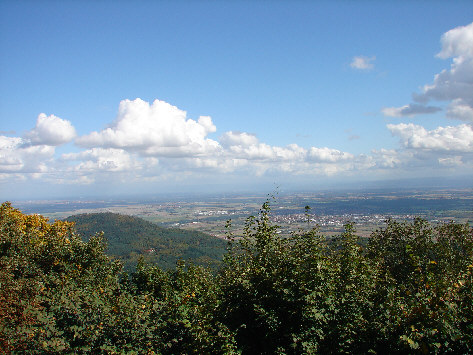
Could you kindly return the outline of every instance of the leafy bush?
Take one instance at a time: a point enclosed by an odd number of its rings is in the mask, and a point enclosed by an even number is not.
[[[227,256],[218,282],[225,296],[219,308],[219,318],[234,332],[240,349],[245,353],[271,354],[278,353],[294,354],[307,353],[471,353],[473,345],[472,288],[473,262],[473,234],[470,226],[451,223],[432,228],[425,220],[417,219],[412,224],[387,221],[386,228],[373,233],[366,249],[362,248],[353,224],[346,224],[344,233],[331,241],[319,235],[316,228],[284,239],[277,236],[277,226],[270,224],[270,206],[266,202],[257,217],[248,218],[244,237],[234,244]]]
[[[473,230],[467,225],[449,223],[434,228],[423,220],[417,219],[411,224],[388,221],[386,229],[374,232],[370,240],[368,256],[379,263],[379,267],[387,279],[382,288],[386,295],[381,300],[381,304],[386,310],[379,322],[379,330],[383,337],[386,349],[391,351],[409,348],[425,352],[471,353],[473,349],[472,274],[473,276]]]

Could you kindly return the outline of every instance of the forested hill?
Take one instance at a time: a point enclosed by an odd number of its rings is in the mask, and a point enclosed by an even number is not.
[[[133,268],[141,254],[148,261],[155,263],[160,267],[165,269],[174,268],[179,259],[197,264],[211,267],[219,264],[225,251],[226,242],[222,240],[201,232],[178,229],[164,228],[137,217],[112,213],[93,213],[70,216],[65,220],[75,222],[75,229],[85,240],[99,232],[103,232],[108,244],[107,253],[120,259],[127,269]]]

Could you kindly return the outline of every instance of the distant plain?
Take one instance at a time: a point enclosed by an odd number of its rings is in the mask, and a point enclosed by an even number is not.
[[[354,222],[358,235],[369,236],[371,232],[383,226],[386,219],[392,219],[409,221],[416,217],[420,217],[435,223],[452,221],[471,224],[473,220],[473,189],[378,189],[362,191],[326,191],[314,193],[289,193],[277,192],[273,194],[197,195],[181,195],[111,199],[98,199],[13,201],[13,205],[26,213],[39,213],[51,219],[63,219],[72,215],[84,213],[110,212],[136,216],[165,227],[175,227],[204,232],[220,238],[224,237],[229,230],[236,236],[241,235],[247,218],[258,213],[260,207],[268,199],[270,203],[272,220],[280,227],[280,234],[286,235],[298,230],[318,226],[319,230],[328,235],[341,233],[346,222]],[[230,229],[225,228],[228,220],[232,221]],[[311,207],[306,211],[305,206]]]

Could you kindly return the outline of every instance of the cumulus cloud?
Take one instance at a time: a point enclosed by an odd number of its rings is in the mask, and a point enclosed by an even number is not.
[[[462,120],[473,124],[473,23],[465,26],[460,26],[449,31],[442,35],[441,40],[442,49],[436,56],[442,59],[452,58],[452,63],[449,70],[446,69],[435,75],[432,83],[424,85],[421,93],[413,93],[413,100],[423,105],[413,104],[408,105],[398,108],[386,108],[381,111],[386,115],[398,117],[403,116],[411,116],[418,114],[432,113],[439,111],[434,107],[424,105],[430,101],[442,101],[449,102],[447,110],[447,116],[451,118]]]
[[[34,145],[42,145],[57,146],[71,141],[76,137],[76,132],[70,121],[62,119],[53,115],[47,116],[42,112],[37,119],[36,126],[25,134],[25,138],[29,140]]]
[[[40,179],[51,182],[65,184],[87,184],[119,181],[125,183],[137,182],[141,183],[201,179],[210,180],[218,176],[230,177],[234,179],[266,176],[274,179],[303,177],[304,179],[342,174],[348,176],[367,171],[373,172],[430,167],[435,163],[437,167],[452,169],[458,166],[469,167],[473,157],[473,136],[472,127],[466,124],[456,127],[441,127],[430,131],[420,126],[411,124],[388,125],[388,129],[401,140],[401,148],[397,150],[375,149],[368,155],[352,153],[333,148],[312,146],[304,147],[294,144],[283,146],[272,145],[259,141],[255,134],[238,131],[228,131],[220,135],[218,140],[208,139],[209,134],[216,131],[216,127],[209,116],[202,116],[195,120],[187,118],[186,112],[163,101],[156,100],[151,104],[139,99],[122,101],[115,121],[102,131],[96,131],[75,139],[80,151],[72,153],[65,153],[58,157],[55,151],[56,146],[67,142],[75,137],[75,130],[70,122],[54,116],[39,115],[36,126],[22,137],[0,136],[0,180]],[[392,115],[408,115],[412,112],[432,109],[424,105],[409,105],[400,109],[392,108]],[[468,117],[470,107],[462,101],[453,101],[448,110]]]
[[[17,137],[12,137],[0,136],[0,173],[43,173],[48,170],[47,165],[48,161],[54,156],[54,147],[46,145],[37,145],[35,146],[27,144],[24,139]]]
[[[350,65],[351,67],[355,69],[362,70],[370,70],[374,68],[374,64],[372,63],[376,58],[375,56],[371,57],[361,56],[354,56]]]
[[[63,154],[61,158],[65,161],[81,161],[73,169],[77,171],[107,171],[112,172],[127,171],[140,168],[138,160],[133,158],[129,153],[121,149],[109,148],[106,149],[102,148],[94,148],[77,153],[73,153]]]
[[[49,180],[59,183],[84,184],[120,177],[123,181],[147,181],[151,179],[160,180],[178,175],[183,178],[197,176],[234,173],[249,176],[258,176],[275,173],[301,175],[330,175],[339,172],[361,169],[374,165],[368,159],[335,149],[314,147],[306,148],[293,144],[285,146],[275,146],[260,142],[255,135],[247,132],[231,131],[223,133],[217,141],[207,138],[208,134],[217,130],[209,116],[202,116],[196,120],[188,119],[185,112],[163,101],[156,100],[151,104],[137,99],[122,101],[115,121],[103,130],[94,132],[76,139],[77,146],[86,148],[75,153],[64,153],[59,157],[55,157],[55,146],[67,142],[75,136],[75,130],[70,122],[54,116],[39,115],[35,128],[22,137],[0,137],[0,174],[12,176],[28,173],[31,178],[46,173]]]
[[[216,176],[220,174],[241,174],[245,176],[330,176],[342,173],[352,173],[369,169],[391,169],[399,167],[408,155],[386,150],[373,151],[371,155],[356,155],[333,148],[312,146],[307,148],[294,144],[275,146],[260,142],[254,134],[237,131],[229,131],[222,134],[217,141],[207,137],[217,129],[209,116],[201,116],[196,120],[188,119],[186,112],[163,101],[156,100],[151,104],[139,99],[122,101],[115,121],[103,130],[94,132],[76,139],[76,143],[87,149],[74,153],[66,153],[54,159],[54,146],[71,138],[76,131],[53,129],[60,127],[74,129],[69,122],[53,116],[39,115],[37,126],[22,138],[4,138],[2,147],[9,152],[2,155],[0,172],[20,173],[28,171],[30,177],[46,173],[60,183],[89,184],[95,181],[106,181],[111,178],[126,181],[144,181],[169,179],[178,175],[183,179],[199,176]],[[392,126],[392,132],[409,141],[407,128]],[[408,149],[414,149],[415,144],[408,143]],[[62,137],[54,132],[63,132]]]
[[[8,172],[19,171],[23,168],[23,164],[19,156],[15,151],[20,146],[22,142],[21,138],[13,137],[0,136],[0,172]]]
[[[326,147],[322,148],[311,147],[308,153],[308,158],[313,161],[324,162],[334,163],[340,161],[344,161],[349,160],[355,158],[352,154],[340,151],[335,149],[331,149]]]
[[[60,118],[53,115],[47,116],[42,112],[37,118],[36,124],[34,128],[26,132],[23,137],[16,137],[0,136],[0,173],[7,174],[17,180],[21,178],[26,180],[26,176],[35,179],[39,179],[46,173],[51,173],[55,167],[55,148],[60,145],[72,141],[76,135],[75,129],[69,121]]]
[[[258,143],[257,139],[252,139],[253,136],[242,133],[243,134],[239,134],[239,138],[245,138],[240,142],[234,141],[228,146],[229,142],[224,140],[225,141],[224,145],[227,149],[223,153],[221,157],[233,159],[245,159],[251,161],[265,161],[269,163],[280,163],[284,161],[294,160],[299,161],[304,160],[308,151],[296,144],[291,144],[285,147],[273,146],[263,143]]]
[[[398,137],[402,148],[392,153],[387,154],[382,150],[373,152],[373,156],[377,161],[377,165],[382,165],[382,159],[386,162],[387,166],[402,167],[411,170],[435,167],[449,169],[458,168],[471,170],[473,157],[473,24],[457,27],[443,34],[441,38],[441,50],[436,56],[442,59],[453,58],[449,69],[446,69],[435,75],[432,83],[424,85],[421,92],[413,94],[414,103],[400,107],[389,107],[382,109],[383,115],[393,117],[410,117],[420,114],[429,114],[441,111],[439,107],[426,105],[432,101],[447,102],[446,113],[447,117],[461,120],[467,123],[456,126],[437,127],[436,129],[429,130],[421,126],[410,123],[392,124],[387,125],[393,136]],[[390,156],[394,157],[390,164]]]
[[[459,119],[466,122],[473,123],[473,106],[468,104],[467,102],[462,99],[454,99],[449,105],[447,109],[447,117]]]
[[[344,171],[354,171],[374,166],[376,164],[367,156],[358,156],[335,149],[311,147],[307,149],[296,144],[290,144],[284,147],[278,146],[272,146],[264,143],[260,143],[254,135],[248,133],[231,131],[223,134],[219,139],[223,149],[220,154],[197,157],[190,157],[181,162],[180,167],[184,164],[190,169],[207,170],[223,173],[238,172],[249,176],[253,175],[260,176],[267,174],[275,174],[308,175],[312,176],[331,175]],[[176,164],[171,168],[176,170]],[[168,164],[164,160],[163,165]]]
[[[410,104],[400,107],[391,107],[383,108],[382,111],[385,116],[396,117],[413,116],[419,114],[429,114],[438,112],[442,110],[441,108],[432,106],[428,106],[416,104]]]
[[[372,152],[373,158],[376,163],[376,165],[382,168],[393,168],[398,167],[402,165],[402,158],[399,152],[393,149],[389,150],[383,148],[379,150],[373,150]]]
[[[109,127],[99,132],[93,132],[76,140],[77,144],[84,147],[120,148],[132,151],[136,151],[149,156],[177,156],[200,155],[216,151],[219,147],[218,142],[205,137],[209,134],[217,130],[209,116],[201,116],[197,121],[187,118],[186,112],[163,101],[156,100],[151,104],[140,99],[121,101],[117,118]]]
[[[258,144],[258,140],[256,136],[252,134],[244,132],[234,131],[230,131],[224,133],[219,140],[220,144],[225,147],[238,146],[245,146],[245,147]]]
[[[387,124],[388,128],[394,136],[398,136],[403,146],[410,149],[414,149],[450,152],[473,152],[473,130],[471,126],[465,124],[455,127],[439,127],[435,130],[427,131],[424,127],[410,123],[409,124],[402,123],[398,124]]]
[[[455,56],[464,56],[473,57],[473,23],[465,26],[460,26],[449,31],[442,35],[441,41],[442,45],[442,49],[437,55],[438,57],[443,58],[447,58]]]

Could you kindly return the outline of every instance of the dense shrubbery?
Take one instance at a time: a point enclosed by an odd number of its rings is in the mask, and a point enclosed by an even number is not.
[[[434,228],[420,218],[411,224],[388,221],[386,228],[373,233],[366,248],[361,247],[352,225],[346,225],[344,233],[327,246],[326,240],[315,229],[284,239],[277,237],[276,228],[269,223],[269,205],[264,205],[259,218],[249,221],[245,237],[229,253],[218,282],[225,296],[220,305],[220,319],[234,332],[239,348],[248,353],[272,354],[277,353],[410,353],[471,353],[473,349],[473,290],[472,286],[473,264],[473,230],[466,225],[448,224]]]
[[[110,260],[104,253],[105,245],[100,234],[85,242],[75,235],[72,223],[58,221],[50,225],[41,215],[26,216],[5,202],[0,211],[0,347],[4,352],[97,353],[114,353],[125,352],[175,354],[201,353],[288,354],[321,353],[473,353],[473,235],[470,226],[451,223],[435,227],[420,219],[412,223],[387,222],[385,229],[374,232],[367,247],[361,247],[352,225],[348,224],[344,233],[330,243],[315,229],[300,232],[288,238],[280,238],[269,218],[269,204],[265,203],[258,217],[249,217],[244,237],[231,243],[220,271],[217,275],[204,268],[179,264],[172,270],[165,271],[152,264],[141,262],[130,276],[123,273],[119,264]]]

